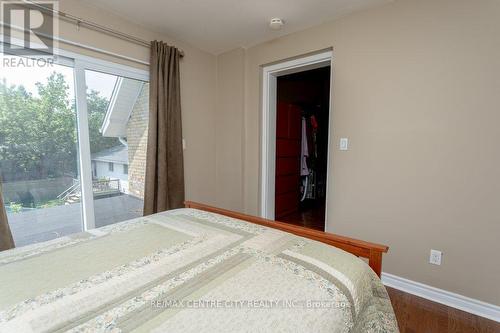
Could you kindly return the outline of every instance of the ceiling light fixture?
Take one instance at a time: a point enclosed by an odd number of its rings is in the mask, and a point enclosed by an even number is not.
[[[269,27],[273,30],[280,30],[284,24],[284,21],[280,18],[273,18],[270,20]]]

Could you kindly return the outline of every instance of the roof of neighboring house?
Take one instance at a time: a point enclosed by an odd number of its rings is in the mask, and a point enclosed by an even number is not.
[[[106,149],[91,155],[91,160],[93,161],[110,162],[128,165],[128,150],[124,145],[120,145]]]
[[[144,82],[133,79],[118,77],[116,81],[107,111],[100,130],[103,136],[108,137],[126,137],[127,124],[137,99],[141,92]]]

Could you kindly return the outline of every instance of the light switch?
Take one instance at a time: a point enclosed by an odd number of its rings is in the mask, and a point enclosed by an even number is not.
[[[186,148],[186,143],[185,139],[182,139],[182,147],[184,151]]]
[[[339,143],[340,150],[346,151],[347,149],[348,151],[348,138],[340,138],[340,145]]]

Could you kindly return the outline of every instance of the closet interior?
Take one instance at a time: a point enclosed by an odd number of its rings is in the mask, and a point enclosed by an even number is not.
[[[276,153],[275,205],[275,218],[280,221],[303,226],[319,230],[325,230],[325,220],[328,154],[330,97],[330,66],[328,66],[277,77],[277,84]]]

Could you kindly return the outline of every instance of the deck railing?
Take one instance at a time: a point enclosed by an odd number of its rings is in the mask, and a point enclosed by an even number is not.
[[[100,196],[108,194],[113,194],[122,192],[122,188],[120,183],[120,179],[97,179],[92,181],[92,188],[94,196]],[[57,196],[57,198],[62,200],[66,200],[71,197],[76,195],[80,195],[81,191],[81,184],[78,179],[74,179],[73,184],[67,189]]]

